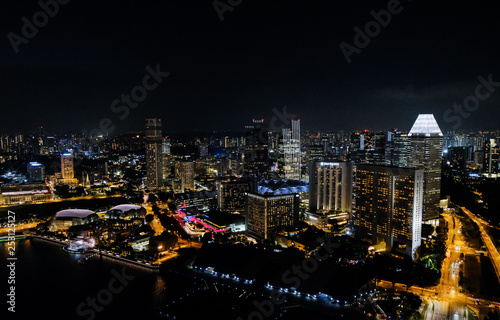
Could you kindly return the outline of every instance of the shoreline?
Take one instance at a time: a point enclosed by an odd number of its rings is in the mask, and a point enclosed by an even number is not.
[[[140,262],[121,257],[111,254],[103,252],[100,252],[96,249],[92,249],[80,254],[90,253],[94,253],[94,254],[103,256],[108,258],[117,260],[125,263],[129,263],[138,266],[146,268],[152,271],[159,271],[161,265],[154,265],[150,264],[150,265]],[[51,238],[38,235],[24,235],[15,239],[18,240],[25,239],[29,238],[43,240],[56,244],[63,245],[67,245],[67,242]],[[0,237],[0,241],[1,239],[4,237]]]

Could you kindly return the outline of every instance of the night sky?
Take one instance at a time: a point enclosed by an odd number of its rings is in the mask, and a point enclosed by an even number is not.
[[[494,87],[488,98],[481,100],[476,110],[460,117],[461,123],[446,120],[442,117],[446,110],[474,95],[480,76],[500,81],[500,21],[495,1],[400,1],[397,14],[391,14],[391,21],[373,37],[368,45],[350,56],[352,61],[348,64],[339,46],[342,41],[354,46],[355,26],[362,28],[375,18],[369,12],[385,9],[394,1],[263,1],[245,0],[224,14],[221,21],[212,1],[151,1],[143,0],[71,1],[59,7],[59,12],[49,19],[28,42],[18,45],[19,53],[15,53],[8,36],[10,31],[22,37],[23,15],[31,22],[34,14],[41,9],[36,1],[3,0],[0,16],[0,28],[3,39],[0,43],[0,133],[32,132],[38,125],[50,132],[79,132],[99,127],[100,120],[107,117],[116,128],[111,135],[128,130],[143,130],[145,117],[162,117],[165,132],[240,130],[254,118],[271,119],[274,109],[297,115],[301,120],[303,130],[409,129],[419,113],[433,113],[443,131],[452,129],[491,130],[500,128],[500,86]],[[154,67],[170,74],[124,117],[111,110],[112,102],[142,83],[147,66]]]

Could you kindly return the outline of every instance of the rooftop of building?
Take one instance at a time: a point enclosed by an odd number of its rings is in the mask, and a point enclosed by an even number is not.
[[[115,210],[119,210],[125,212],[132,210],[138,210],[142,208],[141,206],[132,204],[122,204],[115,206],[108,211]]]
[[[258,192],[261,194],[269,194],[278,195],[285,194],[283,195],[303,192],[309,192],[309,187],[307,181],[298,180],[294,180],[282,179],[280,180],[267,180],[259,183]]]
[[[215,211],[210,211],[206,213],[205,214],[205,219],[212,223],[217,225],[220,226],[226,226],[233,223],[244,223],[246,219],[242,216],[238,214],[234,214],[227,212],[216,211],[214,210]]]
[[[87,217],[93,214],[95,214],[95,212],[90,210],[84,209],[67,209],[59,211],[56,214],[56,218],[80,218],[82,219]]]
[[[212,198],[216,196],[217,192],[218,191],[210,191],[204,190],[202,191],[196,191],[181,193],[174,194],[174,199],[177,200],[183,200],[199,198]]]
[[[443,136],[438,124],[435,119],[433,114],[419,114],[408,135],[410,136],[415,135],[421,135],[430,136],[434,135]]]

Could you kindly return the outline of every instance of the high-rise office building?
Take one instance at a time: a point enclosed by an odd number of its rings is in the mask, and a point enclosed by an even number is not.
[[[299,207],[299,194],[277,195],[264,195],[253,193],[247,193],[245,204],[245,216],[246,230],[250,235],[260,239],[268,239],[275,228],[295,225],[298,221]]]
[[[196,162],[192,161],[183,160],[176,163],[176,177],[179,181],[180,185],[180,191],[183,193],[188,190],[194,190],[195,186],[194,182],[195,172],[195,163]]]
[[[408,134],[397,130],[392,130],[387,133],[387,137],[385,155],[385,164],[394,166],[403,167],[408,166]]]
[[[153,190],[161,187],[163,183],[163,150],[162,129],[162,124],[161,119],[155,118],[148,118],[146,121],[145,142],[146,148],[146,160],[147,170],[146,185],[148,188]]]
[[[363,134],[359,132],[355,132],[351,134],[349,144],[349,159],[355,163],[356,164],[365,162],[365,157],[364,138],[364,134]]]
[[[244,157],[244,175],[249,178],[255,179],[259,179],[266,175],[269,170],[268,134],[268,130],[265,128],[264,119],[253,119],[252,125],[246,126],[245,129],[245,135],[246,139]]]
[[[423,197],[424,170],[420,169],[361,164],[356,167],[356,188],[355,193],[356,209],[354,215],[354,223],[357,236],[371,240],[374,245],[382,245],[385,241],[385,249],[389,251],[393,250],[403,252],[414,259],[417,255],[417,250],[420,246],[421,242],[422,209]]]
[[[392,156],[391,165],[400,167],[404,167],[408,166],[408,155],[409,141],[407,133],[397,132],[393,135],[392,140],[393,151]]]
[[[285,179],[297,180],[301,180],[301,154],[300,131],[300,120],[292,120],[292,129],[288,128],[282,128],[282,142],[281,147],[280,154],[282,165],[282,169]]]
[[[162,152],[163,161],[162,165],[163,165],[162,175],[163,181],[165,181],[170,177],[171,173],[171,148],[170,141],[168,138],[164,138],[162,144],[163,147]]]
[[[490,138],[490,139],[485,140],[484,149],[483,176],[491,178],[497,178],[499,174],[499,149],[498,140]]]
[[[466,170],[467,166],[466,165],[469,151],[469,147],[452,147],[448,149],[448,154],[449,164],[452,176],[456,179],[465,178],[466,176]]]
[[[321,161],[325,160],[325,156],[324,147],[321,145],[311,145],[306,148],[306,163],[309,169],[311,164],[317,161]]]
[[[311,164],[309,174],[309,211],[312,213],[327,213],[331,211],[340,211],[350,213],[352,208],[353,182],[353,164],[350,162],[315,162]]]
[[[257,193],[256,187],[257,183],[246,179],[238,179],[240,180],[226,181],[220,181],[217,183],[218,195],[218,206],[220,211],[226,211],[244,213],[245,211],[245,199],[246,193]]]
[[[41,182],[45,180],[45,167],[41,164],[37,162],[29,162],[27,168],[27,172],[29,181],[32,182]]]
[[[70,181],[74,179],[74,169],[73,154],[70,152],[66,152],[61,154],[61,172],[62,178],[65,182]]]
[[[366,149],[366,163],[381,165],[385,165],[387,138],[387,132],[378,132],[374,133],[368,133],[364,136],[370,137],[369,141],[370,143],[369,147],[364,149]]]
[[[408,155],[408,166],[420,169],[424,169],[424,191],[423,214],[423,220],[426,221],[439,218],[439,207],[441,187],[441,173],[442,159],[441,160],[442,151],[443,135],[433,115],[431,114],[419,114],[408,135],[409,144]]]

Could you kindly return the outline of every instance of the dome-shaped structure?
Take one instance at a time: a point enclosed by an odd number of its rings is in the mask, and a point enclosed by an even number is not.
[[[51,220],[49,224],[49,229],[53,229],[57,230],[68,229],[69,227],[76,226],[84,225],[88,224],[92,222],[98,221],[99,218],[95,212],[90,210],[84,209],[65,209],[57,212],[55,216]]]
[[[133,218],[143,218],[146,214],[146,209],[141,206],[137,205],[129,204],[122,204],[114,207],[107,211],[105,215],[105,219],[116,219],[129,220]]]

